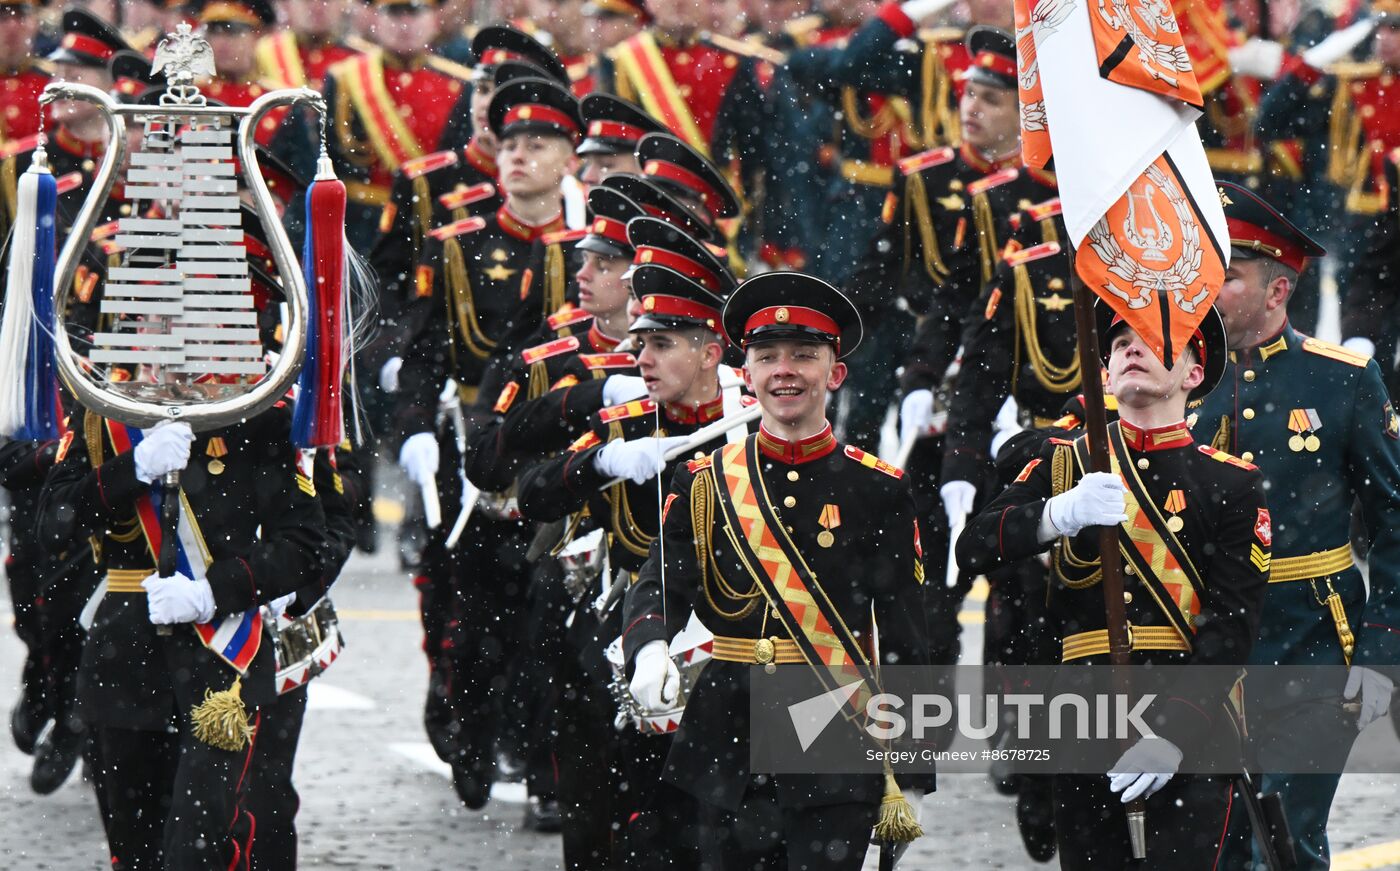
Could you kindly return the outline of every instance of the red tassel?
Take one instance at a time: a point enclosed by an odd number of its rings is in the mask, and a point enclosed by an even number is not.
[[[317,370],[315,380],[319,392],[315,399],[316,416],[313,426],[313,443],[319,446],[335,446],[343,441],[342,384],[342,364],[344,319],[342,290],[344,267],[344,224],[346,205],[346,188],[339,179],[316,179],[308,191],[310,223],[308,230],[311,239],[316,287],[308,287],[308,295],[315,298],[310,310],[317,319],[315,332],[317,347],[309,350]]]

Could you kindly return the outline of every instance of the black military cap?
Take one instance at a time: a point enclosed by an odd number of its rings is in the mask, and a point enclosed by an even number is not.
[[[494,86],[498,88],[511,81],[524,78],[538,78],[557,81],[566,87],[570,86],[567,79],[558,79],[552,71],[527,60],[514,59],[504,61],[494,67],[492,74]]]
[[[582,12],[585,16],[608,17],[622,17],[635,19],[638,23],[645,24],[649,23],[651,19],[644,0],[589,0],[584,5]]]
[[[714,238],[713,228],[699,219],[690,208],[686,207],[657,185],[642,177],[626,173],[615,173],[605,178],[598,186],[614,189],[641,207],[646,215],[666,221],[697,240],[703,242],[712,242]]]
[[[598,93],[586,96],[581,100],[580,108],[585,127],[585,138],[576,151],[579,155],[596,154],[631,154],[635,152],[638,142],[649,133],[664,132],[666,128],[643,110],[634,104],[611,95]]]
[[[130,51],[128,44],[116,28],[84,8],[74,7],[64,11],[62,18],[62,37],[58,47],[48,54],[47,59],[55,63],[100,69],[107,69],[111,60],[120,52]]]
[[[547,71],[550,78],[567,83],[568,77],[564,65],[551,50],[524,32],[507,26],[491,25],[479,29],[472,41],[471,50],[477,61],[476,69],[479,76],[492,75],[495,67],[507,61],[522,61],[533,64]]]
[[[114,96],[123,103],[138,103],[146,92],[152,89],[164,90],[165,80],[163,74],[152,74],[151,70],[152,64],[150,59],[135,51],[124,49],[115,53],[107,63],[108,69],[114,83]]]
[[[733,285],[734,279],[727,266],[703,243],[686,234],[668,222],[650,217],[636,217],[627,224],[628,239],[636,251],[632,262],[638,267],[648,264],[666,266],[696,281],[712,291],[720,292]]]
[[[965,43],[971,62],[961,76],[964,80],[1006,89],[1017,89],[1017,54],[1015,40],[1007,31],[992,26],[978,25],[969,30]]]
[[[231,29],[260,29],[276,22],[275,11],[268,0],[192,0],[190,5],[199,23],[212,27],[219,27]]]
[[[694,280],[670,268],[656,265],[645,265],[637,268],[631,277],[633,293],[640,298],[642,312],[629,328],[629,333],[702,327],[720,334],[721,313],[724,303],[724,294],[733,290],[733,285],[722,288],[720,293],[713,292]]]
[[[638,143],[636,154],[646,176],[671,191],[700,201],[713,219],[736,217],[740,212],[736,195],[714,165],[706,158],[674,135],[667,133],[654,133],[643,137]]]
[[[1228,354],[1227,340],[1223,322],[1216,308],[1212,306],[1188,342],[1205,369],[1202,383],[1188,394],[1188,400],[1203,399],[1217,386],[1223,375]],[[1095,310],[1101,357],[1106,368],[1111,352],[1112,336],[1129,325],[1103,299],[1096,299]]]
[[[632,258],[635,252],[628,239],[627,228],[628,221],[646,214],[642,207],[615,190],[601,186],[595,186],[589,191],[587,199],[592,218],[589,227],[589,233],[576,243],[575,248],[607,256]]]
[[[732,293],[723,309],[723,326],[729,341],[743,348],[766,342],[785,340],[809,341],[834,345],[838,359],[847,356],[860,344],[863,332],[860,315],[848,298],[832,285],[814,276],[795,272],[769,272],[747,280]]]
[[[497,89],[488,108],[488,124],[498,140],[515,133],[537,133],[560,135],[576,141],[582,129],[577,100],[568,89],[554,81],[538,78],[515,79]]]
[[[1302,272],[1308,257],[1319,257],[1327,254],[1324,248],[1286,218],[1274,207],[1244,187],[1227,182],[1219,182],[1218,187],[1225,214],[1233,257],[1248,260],[1269,257],[1298,272]]]

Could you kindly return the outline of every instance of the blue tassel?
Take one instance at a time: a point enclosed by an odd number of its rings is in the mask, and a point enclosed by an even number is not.
[[[293,412],[291,438],[293,445],[302,448],[313,447],[314,428],[317,417],[317,374],[319,370],[318,347],[318,328],[320,316],[316,290],[318,285],[316,260],[314,256],[316,231],[312,219],[312,191],[319,182],[312,181],[305,194],[305,232],[303,241],[302,260],[305,284],[307,289],[307,319],[308,329],[303,362],[298,379],[298,390]]]
[[[35,246],[32,285],[33,319],[30,325],[30,344],[26,369],[28,389],[25,422],[18,438],[42,441],[58,438],[60,418],[53,333],[58,327],[54,314],[54,277],[56,262],[56,220],[57,186],[53,175],[45,173],[39,176],[35,229]]]

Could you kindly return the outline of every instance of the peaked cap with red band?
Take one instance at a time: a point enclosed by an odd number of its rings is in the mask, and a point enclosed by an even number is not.
[[[589,190],[587,200],[591,217],[587,234],[575,244],[575,248],[607,256],[632,259],[635,252],[628,238],[627,225],[631,220],[648,214],[642,207],[612,188],[601,186],[595,186]]]
[[[115,27],[99,18],[84,8],[76,7],[65,10],[62,19],[63,34],[58,47],[48,54],[47,59],[54,63],[107,70],[110,62],[118,53],[131,51],[126,41]]]
[[[526,33],[507,26],[491,25],[478,30],[472,41],[471,50],[476,62],[475,74],[477,78],[493,77],[495,67],[507,61],[522,61],[543,69],[551,79],[564,82],[568,81],[567,72],[563,64],[551,50]]]
[[[1004,89],[1015,89],[1017,85],[1017,52],[1014,38],[1006,31],[992,26],[978,25],[969,30],[965,44],[972,62],[962,74],[963,81],[971,81]]]
[[[488,109],[488,122],[492,132],[499,140],[516,133],[554,134],[577,141],[582,129],[577,100],[567,88],[557,82],[541,78],[524,78],[514,80],[497,88]]]
[[[598,187],[605,187],[618,191],[641,207],[646,215],[663,220],[700,242],[711,242],[714,238],[714,230],[710,225],[700,220],[691,209],[681,203],[663,189],[646,178],[628,173],[613,173],[600,182]]]
[[[815,276],[794,272],[769,272],[747,280],[734,291],[725,305],[722,320],[725,332],[731,342],[744,348],[770,341],[794,340],[832,344],[839,358],[847,356],[856,349],[862,339],[863,327],[858,310],[840,290]]]
[[[694,280],[712,291],[722,293],[733,287],[735,281],[729,269],[703,243],[684,233],[668,222],[650,217],[636,217],[627,224],[628,238],[635,251],[633,266],[654,265],[666,266]]]
[[[1241,186],[1221,181],[1218,185],[1226,218],[1233,257],[1247,260],[1269,257],[1298,272],[1303,271],[1307,258],[1324,256],[1326,252],[1322,246],[1297,227],[1266,201]]]
[[[639,140],[651,133],[664,132],[666,128],[637,105],[608,94],[596,93],[585,96],[579,106],[585,127],[585,139],[576,150],[579,155],[598,154],[634,154]]]
[[[732,283],[715,293],[679,272],[663,266],[645,265],[637,268],[631,277],[633,293],[641,300],[642,312],[629,328],[629,333],[702,327],[720,334],[724,297],[734,289]]]
[[[700,200],[713,220],[738,217],[739,205],[736,195],[713,164],[696,150],[670,133],[655,133],[643,137],[637,144],[636,155],[645,176],[669,190]]]
[[[1213,305],[1189,341],[1204,369],[1204,381],[1189,393],[1188,399],[1193,401],[1204,398],[1217,386],[1224,373],[1227,357],[1227,342],[1223,321]],[[1101,299],[1095,299],[1095,311],[1101,356],[1106,367],[1111,354],[1112,336],[1129,324]]]
[[[274,24],[276,20],[276,14],[269,0],[196,0],[192,4],[197,21],[201,24],[237,28],[259,29]]]

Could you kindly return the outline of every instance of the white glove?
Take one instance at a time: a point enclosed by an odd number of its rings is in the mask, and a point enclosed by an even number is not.
[[[1364,337],[1357,336],[1346,339],[1342,344],[1345,349],[1367,357],[1375,357],[1375,346],[1373,341]]]
[[[1388,713],[1394,686],[1393,681],[1384,674],[1363,666],[1352,666],[1349,671],[1348,678],[1344,691],[1344,699],[1354,699],[1359,691],[1361,698],[1361,709],[1357,722],[1358,730],[1363,730],[1372,722]]]
[[[1375,18],[1367,18],[1339,31],[1333,33],[1311,48],[1302,53],[1302,61],[1311,67],[1321,70],[1347,56],[1370,35],[1377,22]]]
[[[928,435],[933,423],[934,396],[930,389],[919,389],[910,392],[901,403],[900,414],[900,442],[906,445],[909,441]]]
[[[901,9],[916,24],[952,5],[955,0],[907,0],[899,5]]]
[[[1111,791],[1115,793],[1122,792],[1121,801],[1126,804],[1140,797],[1145,798],[1149,797],[1166,785],[1179,768],[1183,754],[1175,745],[1163,738],[1155,736],[1141,739],[1125,752],[1108,773]]]
[[[1281,70],[1284,58],[1284,50],[1281,44],[1270,40],[1251,38],[1242,45],[1231,48],[1227,52],[1230,68],[1236,74],[1267,80],[1275,79]]]
[[[142,587],[147,591],[148,615],[152,624],[207,623],[214,617],[215,603],[211,588],[207,580],[195,580],[178,573],[164,579],[153,573],[142,582]]]
[[[644,711],[657,712],[671,708],[677,702],[680,686],[679,671],[671,658],[667,642],[655,639],[643,646],[636,655],[633,676],[629,685],[630,693]]]
[[[429,432],[420,432],[409,437],[402,446],[399,457],[399,463],[409,478],[421,488],[433,483],[439,464],[439,448],[435,435]]]
[[[391,394],[399,391],[399,372],[403,364],[403,359],[398,356],[394,356],[384,363],[379,372],[379,383],[382,390]]]
[[[647,396],[645,381],[642,377],[633,375],[611,375],[605,380],[603,388],[603,401],[606,407],[617,405]]]
[[[1046,504],[1045,515],[1056,532],[1065,536],[1075,536],[1086,527],[1116,525],[1127,520],[1124,496],[1125,488],[1120,478],[1114,473],[1098,472],[1085,474],[1074,488],[1048,500]]]
[[[274,621],[282,616],[291,603],[295,600],[297,594],[293,592],[277,598],[268,603],[265,607],[270,617]]]
[[[967,517],[971,512],[977,491],[975,485],[967,481],[955,480],[943,484],[940,489],[940,494],[951,528]]]
[[[161,424],[145,433],[143,439],[134,450],[136,477],[148,485],[169,472],[184,469],[188,462],[194,435],[189,425],[183,422]]]
[[[599,451],[595,458],[595,467],[601,474],[614,478],[626,478],[636,484],[642,484],[661,473],[666,464],[664,454],[674,446],[685,442],[689,438],[684,436],[668,437],[649,437],[631,440],[617,440],[610,442]]]

